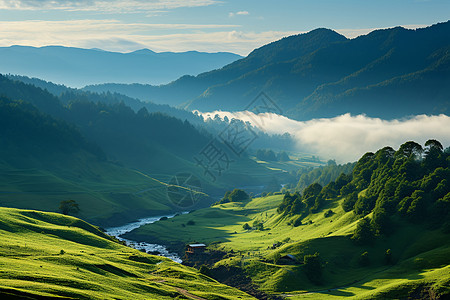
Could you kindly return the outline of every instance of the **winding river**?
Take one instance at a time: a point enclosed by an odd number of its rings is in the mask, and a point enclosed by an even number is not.
[[[126,242],[128,246],[140,250],[144,250],[147,252],[158,252],[162,256],[166,257],[176,262],[181,263],[182,261],[178,254],[169,252],[164,245],[154,244],[143,242],[138,242],[126,239],[120,236],[144,225],[153,223],[157,221],[163,217],[171,218],[175,216],[175,214],[172,215],[158,216],[139,219],[138,221],[121,226],[117,227],[107,228],[106,230],[106,234],[113,236],[122,241]]]

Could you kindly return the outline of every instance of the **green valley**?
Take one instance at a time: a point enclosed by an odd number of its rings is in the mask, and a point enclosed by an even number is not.
[[[182,253],[184,244],[195,242],[206,243],[210,252],[204,255],[188,255],[183,262],[189,265],[207,266],[210,275],[219,279],[223,268],[235,271],[228,275],[244,274],[262,291],[275,296],[287,296],[293,299],[308,299],[354,297],[359,299],[424,298],[442,299],[449,295],[450,271],[450,243],[448,225],[449,212],[448,152],[443,153],[439,142],[431,141],[427,143],[427,157],[421,164],[413,158],[423,149],[417,143],[407,142],[396,152],[389,148],[384,148],[375,153],[368,153],[360,159],[349,176],[341,176],[323,188],[316,183],[307,187],[302,194],[280,194],[234,202],[222,202],[211,207],[144,226],[125,235],[135,240],[157,240],[170,246]],[[316,261],[315,265],[306,261]],[[309,264],[314,266],[310,271]]]
[[[142,0],[0,1],[0,245],[0,299],[158,299],[223,300],[357,299],[450,300],[450,19],[445,14],[450,6],[445,0],[425,1],[324,1]]]

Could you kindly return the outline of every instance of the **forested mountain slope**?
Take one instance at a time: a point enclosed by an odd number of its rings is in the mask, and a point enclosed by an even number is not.
[[[283,114],[298,120],[305,120],[322,117],[331,117],[346,113],[357,114],[365,113],[370,116],[390,119],[425,113],[430,114],[448,113],[450,72],[448,64],[450,21],[424,28],[412,30],[399,27],[374,31],[368,34],[350,40],[329,29],[317,29],[305,34],[288,37],[254,50],[249,56],[217,70],[200,74],[196,77],[185,76],[167,85],[158,86],[138,85],[109,85],[87,86],[86,90],[118,92],[141,99],[185,107],[190,110],[197,109],[201,111],[228,110],[235,111],[244,110],[262,90],[281,108]],[[385,109],[386,105],[393,109]]]

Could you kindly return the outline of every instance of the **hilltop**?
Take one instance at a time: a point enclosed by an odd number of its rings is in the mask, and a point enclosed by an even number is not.
[[[149,255],[122,245],[93,226],[79,219],[58,214],[27,210],[0,208],[0,263],[2,267],[0,289],[0,297],[10,299],[115,299],[122,298],[145,299],[172,299],[176,298],[207,299],[254,299],[248,295],[238,290],[223,285],[191,268],[180,265],[164,257]]]

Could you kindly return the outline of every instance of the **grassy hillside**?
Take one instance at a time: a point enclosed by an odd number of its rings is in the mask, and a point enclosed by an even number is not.
[[[306,188],[302,194],[277,195],[237,202],[221,204],[170,219],[145,226],[129,233],[129,237],[140,240],[152,240],[155,236],[160,241],[175,247],[192,242],[202,242],[209,245],[210,254],[203,256],[188,256],[185,262],[191,265],[207,265],[213,277],[220,278],[223,270],[234,270],[232,276],[240,272],[250,277],[260,290],[276,295],[310,299],[352,297],[359,299],[423,298],[443,299],[450,294],[450,231],[448,225],[449,202],[448,169],[448,152],[443,152],[439,142],[431,140],[426,143],[424,156],[420,156],[423,147],[413,142],[406,142],[397,152],[387,146],[374,154],[369,152],[359,160],[351,174],[340,177],[323,188],[315,183]],[[296,261],[284,258],[287,254],[293,255]]]
[[[207,243],[211,250],[234,252],[211,266],[212,270],[222,265],[241,268],[262,290],[272,294],[293,295],[293,299],[318,299],[331,297],[335,298],[355,296],[359,299],[386,298],[404,297],[416,289],[418,294],[425,293],[430,289],[437,295],[450,293],[447,286],[450,282],[450,236],[439,230],[430,230],[417,225],[407,224],[400,220],[395,224],[402,229],[370,246],[355,245],[350,239],[359,219],[353,212],[344,212],[340,205],[343,200],[331,201],[318,214],[312,214],[303,220],[304,225],[297,227],[288,224],[291,219],[281,219],[276,210],[283,196],[277,195],[263,198],[257,198],[245,204],[235,203],[223,204],[145,226],[128,234],[129,238],[151,241],[156,236],[160,241],[173,246],[194,241]],[[324,282],[320,284],[311,283],[305,274],[303,265],[283,265],[274,263],[275,258],[288,254],[292,254],[301,261],[304,255],[316,253],[320,253],[323,269]],[[244,223],[251,224],[255,222],[263,222],[265,230],[243,230]],[[370,266],[359,265],[359,258],[366,250],[369,254]],[[391,249],[394,264],[386,264],[384,258],[386,249]],[[331,217],[325,217],[323,212],[331,208],[334,213]],[[195,225],[185,225],[194,220]],[[280,244],[273,250],[273,244]]]
[[[84,153],[82,153],[56,168],[49,167],[19,168],[0,160],[0,205],[8,207],[40,209],[46,211],[58,211],[60,202],[66,200],[74,200],[79,204],[80,210],[77,216],[104,227],[132,221],[140,217],[165,214],[173,211],[166,193],[167,185],[142,173],[105,162],[99,162]]]
[[[0,88],[9,99],[4,99],[7,109],[0,108],[0,113],[7,118],[0,120],[3,126],[0,131],[0,135],[4,133],[4,140],[15,147],[0,149],[0,154],[10,161],[14,156],[22,169],[39,168],[26,163],[28,155],[35,158],[40,155],[35,161],[42,161],[41,165],[45,167],[49,164],[63,167],[70,158],[70,154],[79,148],[97,155],[101,159],[116,162],[127,168],[136,169],[167,184],[177,173],[192,173],[202,181],[203,188],[210,194],[219,194],[235,186],[265,185],[275,176],[284,176],[284,172],[263,167],[245,156],[239,157],[228,152],[229,165],[214,181],[194,159],[214,137],[204,130],[200,131],[188,122],[157,112],[149,112],[145,106],[136,111],[122,102],[133,105],[128,98],[120,95],[98,95],[70,90],[66,90],[59,98],[40,88],[21,82],[21,78],[14,77],[8,78],[0,74]],[[54,155],[54,147],[62,148],[68,157]],[[222,151],[226,151],[227,147],[221,143]],[[23,122],[23,126],[12,126]],[[30,80],[34,84],[40,81]],[[150,108],[159,110],[159,106]],[[7,110],[14,110],[14,115]],[[40,86],[48,86],[41,82]],[[24,101],[14,101],[19,98]]]
[[[86,141],[77,129],[65,122],[40,113],[36,108],[22,101],[13,101],[4,98],[0,100],[0,139],[2,146],[0,150],[0,202],[2,206],[37,209],[49,211],[57,211],[61,200],[75,200],[80,206],[80,217],[101,225],[116,224],[132,220],[145,215],[167,213],[172,210],[166,194],[167,185],[140,172],[110,162],[105,159],[103,152],[94,145]]]
[[[0,208],[0,263],[2,271],[0,273],[0,297],[15,299],[40,299],[47,297],[70,299],[170,299],[178,298],[183,299],[251,299],[251,297],[240,291],[223,285],[201,274],[194,269],[177,264],[163,257],[148,255],[115,242],[96,228],[78,219],[58,214],[27,210]]]

